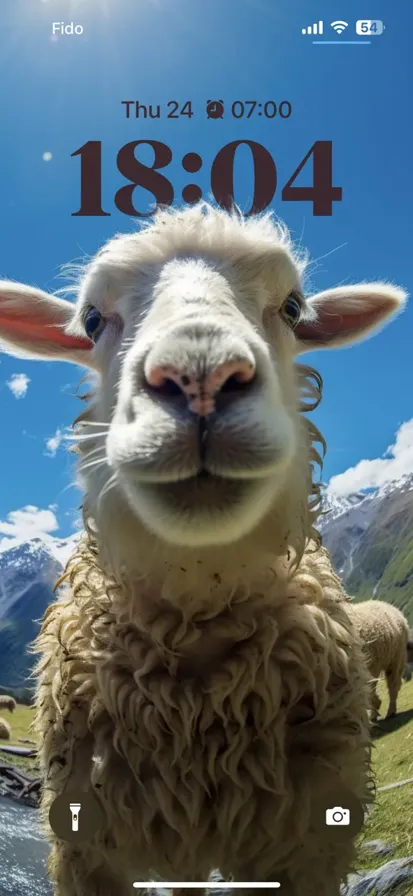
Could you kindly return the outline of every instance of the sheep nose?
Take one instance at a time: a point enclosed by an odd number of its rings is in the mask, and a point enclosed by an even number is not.
[[[252,360],[239,358],[221,363],[201,374],[169,364],[150,366],[145,372],[146,381],[149,386],[157,390],[165,397],[172,397],[178,394],[186,397],[189,410],[195,414],[205,418],[216,410],[216,403],[219,396],[225,393],[228,402],[237,397],[254,379],[256,374],[256,368]]]

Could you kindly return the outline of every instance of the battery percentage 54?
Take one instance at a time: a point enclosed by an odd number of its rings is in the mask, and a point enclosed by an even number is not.
[[[358,20],[356,23],[356,33],[359,35],[380,35],[383,33],[385,26],[381,20]]]

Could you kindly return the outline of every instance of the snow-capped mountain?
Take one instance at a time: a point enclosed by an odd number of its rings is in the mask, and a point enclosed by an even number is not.
[[[413,474],[408,474],[399,479],[389,482],[379,488],[366,491],[356,492],[342,497],[330,494],[325,498],[324,513],[319,526],[320,531],[326,531],[334,520],[346,513],[360,511],[361,517],[365,515],[368,517],[376,510],[383,499],[394,493],[398,494],[410,491],[413,491]]]
[[[52,580],[54,573],[62,568],[49,552],[40,538],[35,539],[0,553],[0,619],[9,614],[13,605],[23,597],[28,587],[32,587],[35,582],[47,583]]]
[[[340,498],[328,496],[325,502],[325,511],[318,525],[324,544],[330,552],[335,566],[343,580],[349,593],[361,599],[374,596],[392,602],[405,612],[411,625],[413,625],[413,475],[411,474],[385,484],[377,489]]]
[[[73,548],[78,535],[65,539],[57,539],[49,535],[42,537],[36,537],[24,543],[7,546],[7,539],[3,540],[0,553],[0,686],[18,688],[24,685],[33,659],[27,652],[27,646],[35,637],[44,612],[53,597],[53,588]]]
[[[329,549],[335,566],[345,583],[348,593],[361,600],[373,596],[387,600],[403,610],[413,626],[413,474],[368,492],[359,492],[343,497],[328,496],[325,501],[324,511],[318,524],[325,546]],[[76,534],[66,539],[58,539],[48,534],[17,544],[10,539],[3,539],[0,548],[0,687],[18,688],[26,684],[33,659],[26,648],[36,635],[41,617],[53,596],[53,588],[80,535]]]

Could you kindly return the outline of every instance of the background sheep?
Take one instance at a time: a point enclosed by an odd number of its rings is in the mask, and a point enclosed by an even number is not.
[[[403,673],[403,679],[406,681],[410,681],[412,677],[413,663],[413,640],[409,640],[407,646],[407,661]]]
[[[85,535],[66,570],[67,594],[47,609],[39,638],[37,717],[44,780],[43,817],[53,844],[49,867],[57,896],[130,896],[132,881],[155,875],[167,880],[205,880],[217,866],[226,879],[271,881],[284,871],[296,896],[335,896],[356,855],[352,840],[340,842],[324,827],[324,809],[342,787],[365,806],[372,798],[368,674],[358,638],[346,611],[344,593],[327,554],[314,543],[320,487],[312,481],[322,435],[301,412],[318,406],[322,381],[315,370],[292,362],[304,350],[349,343],[368,334],[403,306],[404,292],[384,284],[346,286],[304,299],[301,282],[305,261],[294,254],[287,232],[268,215],[245,220],[202,204],[180,211],[161,211],[142,231],[113,239],[96,255],[80,281],[77,306],[17,283],[0,283],[0,336],[11,353],[79,362],[97,372],[88,409],[76,420],[79,468],[84,490]],[[103,826],[91,841],[74,845],[57,839],[46,823],[50,803],[67,788],[93,789],[103,809]]]
[[[11,712],[13,712],[16,707],[16,702],[13,697],[12,697],[5,695],[0,695],[0,709],[2,709],[6,708]]]
[[[411,661],[411,651],[412,645],[409,641],[409,630],[408,623],[404,615],[395,607],[383,601],[377,600],[370,600],[352,605],[353,620],[358,630],[365,648],[370,673],[374,679],[378,679],[381,673],[385,673],[390,701],[386,718],[390,718],[396,713],[397,705],[397,698],[402,682],[406,662]],[[372,685],[372,716],[373,722],[378,718],[381,702],[376,691],[376,681]]]
[[[4,719],[0,717],[0,739],[7,740],[11,739],[11,728],[8,722]]]

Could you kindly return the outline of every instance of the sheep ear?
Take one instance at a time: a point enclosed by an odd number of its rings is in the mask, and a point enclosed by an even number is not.
[[[307,300],[308,318],[304,315],[295,329],[298,353],[325,348],[334,348],[344,346],[364,339],[385,325],[388,319],[401,311],[406,303],[407,295],[402,289],[383,283],[372,283],[337,288],[321,292]]]
[[[0,281],[0,349],[15,356],[37,359],[56,359],[92,367],[91,358],[93,343],[86,337],[79,337],[66,333],[65,329],[73,318],[74,306],[69,302],[48,294],[39,289],[10,281]]]

